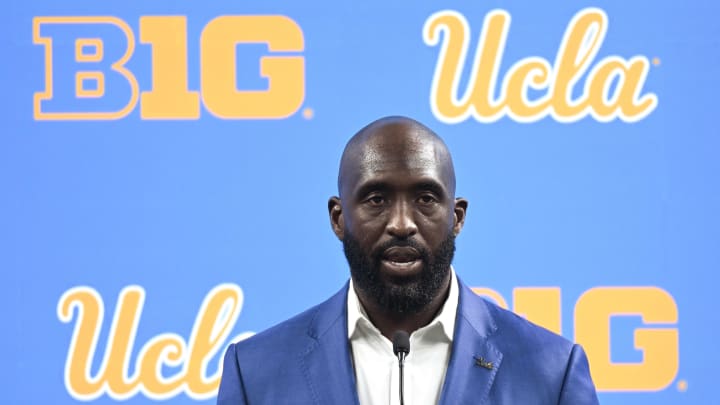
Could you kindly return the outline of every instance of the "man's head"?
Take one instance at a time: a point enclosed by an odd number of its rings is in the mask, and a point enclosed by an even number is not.
[[[336,235],[342,242],[351,270],[352,278],[359,296],[385,312],[397,314],[411,314],[419,312],[448,288],[449,270],[455,248],[454,239],[463,227],[468,202],[455,196],[455,176],[451,157],[443,141],[427,127],[412,119],[401,117],[387,117],[373,122],[354,135],[346,146],[341,160],[338,181],[339,197],[332,197],[328,202],[331,224]]]

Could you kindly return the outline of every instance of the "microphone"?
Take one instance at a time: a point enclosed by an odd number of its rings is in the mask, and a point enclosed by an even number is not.
[[[398,357],[399,363],[399,385],[400,405],[404,405],[404,361],[406,356],[410,350],[409,334],[403,330],[399,330],[394,333],[392,341],[393,343],[393,352]]]

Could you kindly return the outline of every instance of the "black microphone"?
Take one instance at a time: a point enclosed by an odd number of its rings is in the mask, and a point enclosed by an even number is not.
[[[410,350],[409,334],[402,330],[397,330],[393,336],[393,351],[399,360],[399,383],[400,405],[404,405],[404,361],[406,356]]]

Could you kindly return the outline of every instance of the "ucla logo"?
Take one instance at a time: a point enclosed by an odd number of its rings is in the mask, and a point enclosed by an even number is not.
[[[276,119],[288,117],[299,109],[304,99],[305,84],[304,39],[300,26],[289,17],[277,15],[224,15],[211,20],[202,31],[199,42],[200,90],[189,90],[188,85],[188,39],[186,18],[182,16],[144,16],[139,19],[139,42],[151,48],[151,70],[152,88],[141,90],[136,75],[129,66],[137,45],[134,32],[124,20],[109,16],[87,17],[36,17],[33,21],[33,41],[44,48],[44,89],[35,93],[33,110],[35,120],[109,120],[125,118],[139,105],[141,119],[199,119],[202,104],[213,116],[224,119]],[[238,90],[236,47],[243,44],[266,44],[270,54],[259,59],[259,75],[267,80],[267,90]]]
[[[128,286],[120,292],[100,368],[92,375],[91,366],[98,353],[98,342],[101,328],[104,322],[104,302],[96,290],[89,287],[75,287],[65,292],[58,302],[57,315],[62,322],[75,324],[65,366],[65,385],[68,392],[76,399],[86,401],[93,400],[105,394],[116,400],[123,400],[134,396],[140,392],[149,398],[156,400],[168,399],[183,392],[191,398],[201,400],[216,396],[221,374],[220,366],[214,374],[208,375],[208,361],[227,347],[229,337],[243,306],[243,294],[241,289],[233,284],[220,284],[208,293],[200,308],[188,341],[176,333],[165,333],[155,336],[142,346],[136,358],[131,358],[145,300],[145,290],[139,286]],[[165,365],[179,370],[173,375],[164,375],[162,369]],[[237,341],[253,334],[247,331],[229,340]]]
[[[437,119],[446,123],[460,123],[472,117],[478,122],[491,123],[507,116],[516,121],[525,123],[537,121],[549,115],[559,122],[574,122],[589,115],[603,123],[618,118],[626,122],[635,122],[647,117],[656,107],[658,102],[656,94],[642,92],[650,65],[647,56],[635,56],[627,60],[617,56],[608,56],[600,60],[594,61],[608,29],[608,19],[603,9],[587,8],[577,13],[569,23],[559,46],[554,62],[535,56],[527,57],[515,62],[500,79],[499,72],[511,20],[510,14],[503,10],[493,10],[485,16],[479,41],[472,63],[466,66],[471,32],[466,18],[458,12],[446,10],[432,14],[424,23],[423,38],[427,45],[441,47],[431,86],[430,103],[432,111]],[[466,90],[459,89],[460,78],[465,67],[471,69]],[[533,94],[545,92],[542,96],[531,99],[528,93],[532,90]],[[574,98],[574,88],[580,86],[583,90]]]

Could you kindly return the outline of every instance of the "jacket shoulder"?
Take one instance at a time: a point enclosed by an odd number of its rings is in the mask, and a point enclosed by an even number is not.
[[[336,322],[341,322],[345,311],[346,288],[345,287],[327,300],[269,328],[248,338],[234,344],[236,352],[245,359],[245,363],[252,363],[252,359],[268,359],[273,357],[273,353],[286,356],[290,352],[306,346],[310,340],[315,340]]]
[[[564,357],[568,357],[575,344],[569,340],[512,312],[482,298],[478,297],[479,299],[483,300],[495,322],[497,327],[495,339],[497,346],[503,346],[510,343],[510,348],[516,353],[520,352],[524,354],[541,353],[544,351],[553,352]]]
[[[495,394],[499,402],[518,403],[552,403],[578,405],[597,405],[598,401],[590,374],[587,358],[582,348],[569,340],[516,314],[473,294],[473,297],[467,297],[466,303],[471,308],[464,311],[466,317],[475,317],[475,319],[465,319],[478,331],[481,336],[485,336],[489,345],[502,354],[502,358],[495,384]],[[534,398],[533,402],[528,399]]]
[[[560,374],[560,379],[573,351],[574,344],[565,338],[489,301],[477,295],[470,289],[464,286],[461,290],[459,311],[464,318],[463,323],[473,328],[477,336],[483,337],[487,342],[504,355],[502,361],[504,369],[514,369],[543,374],[550,372],[554,374]]]

